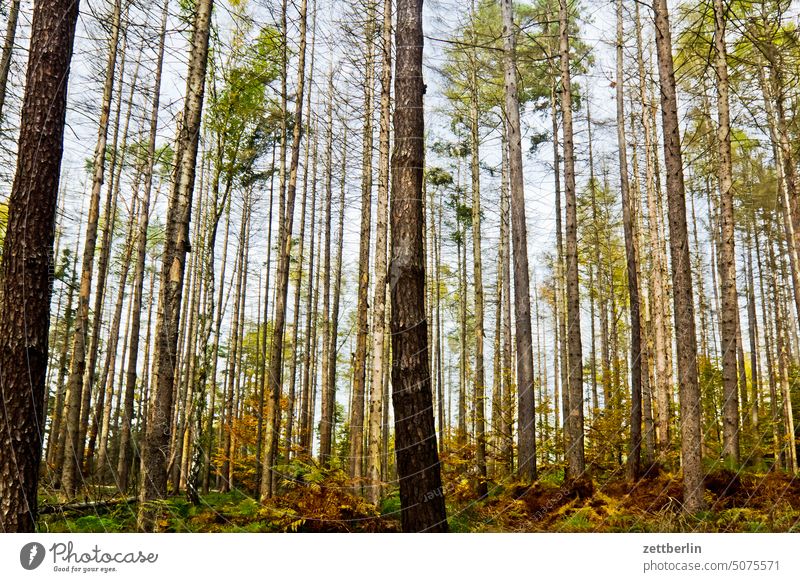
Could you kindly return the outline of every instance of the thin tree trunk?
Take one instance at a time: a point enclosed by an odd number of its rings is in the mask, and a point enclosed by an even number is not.
[[[16,36],[17,25],[20,8],[20,0],[11,0],[8,15],[8,19],[2,52],[0,55],[0,123],[2,123],[3,117],[3,110],[7,95],[7,83],[10,70],[12,57]],[[3,126],[0,126],[1,131]]]
[[[142,295],[145,275],[147,240],[149,221],[150,198],[155,160],[155,148],[157,134],[161,79],[169,1],[164,0],[160,30],[155,77],[152,92],[147,159],[144,178],[144,187],[136,241],[136,259],[134,275],[132,302],[132,316],[130,324],[130,337],[128,347],[128,360],[126,368],[126,378],[119,452],[117,470],[120,487],[123,491],[127,490],[130,461],[130,452],[129,448],[137,370],[142,304]]]
[[[631,337],[630,341],[631,401],[630,421],[631,431],[628,455],[628,474],[630,479],[636,481],[641,475],[642,405],[642,364],[640,308],[638,274],[638,254],[635,212],[636,206],[631,199],[628,175],[627,154],[627,145],[625,131],[624,95],[623,28],[623,0],[617,0],[617,61],[616,65],[617,83],[616,89],[617,121],[617,131],[619,155],[620,184],[623,212],[623,222],[628,283]]]
[[[82,270],[70,373],[67,389],[66,411],[67,445],[62,477],[62,488],[66,497],[73,497],[76,493],[81,480],[79,475],[84,453],[85,425],[84,416],[88,422],[89,405],[94,378],[93,361],[87,368],[86,347],[89,319],[89,303],[91,292],[98,227],[100,194],[104,179],[108,125],[115,74],[121,13],[121,0],[115,0],[108,54],[100,113],[98,135],[93,160],[93,171],[88,220],[82,263]],[[101,317],[98,311],[94,318]],[[92,342],[98,341],[93,337]]]
[[[355,358],[354,362],[353,397],[350,419],[349,475],[355,482],[355,492],[360,493],[362,489],[361,481],[363,474],[364,413],[367,351],[367,339],[369,331],[368,308],[369,292],[371,213],[373,173],[372,169],[373,129],[374,50],[375,5],[371,0],[366,5],[365,35],[366,39],[366,56],[364,66],[364,121],[362,145],[361,214],[361,227],[359,249],[359,263]]]
[[[367,501],[378,504],[381,494],[381,447],[383,407],[387,405],[383,400],[384,353],[386,313],[387,277],[387,251],[390,162],[391,87],[392,75],[392,41],[391,37],[392,21],[392,0],[384,0],[383,10],[381,79],[379,137],[378,182],[375,253],[375,282],[373,294],[373,304],[372,369],[370,385],[369,423],[367,479]],[[441,440],[442,430],[440,413],[439,432]],[[434,259],[436,255],[436,241],[434,237]],[[437,341],[435,347],[437,356],[439,347]],[[439,293],[438,283],[434,292]],[[434,265],[436,270],[438,279],[438,265]],[[439,410],[443,403],[439,398]],[[439,304],[438,296],[434,304]]]
[[[301,0],[299,12],[300,24],[299,58],[297,83],[289,176],[285,205],[285,214],[280,222],[278,247],[279,251],[276,281],[275,316],[271,346],[268,379],[270,402],[266,436],[267,440],[265,466],[267,478],[261,481],[261,498],[271,497],[274,492],[273,482],[275,478],[274,464],[277,459],[281,417],[280,403],[283,361],[283,344],[286,315],[286,300],[288,291],[289,271],[289,263],[291,255],[291,238],[296,191],[300,149],[303,124],[303,100],[305,81],[305,66],[307,11],[307,0]]]
[[[727,53],[725,37],[727,16],[723,0],[714,0],[715,31],[714,36],[718,123],[717,135],[718,157],[717,175],[720,193],[720,236],[718,248],[721,295],[720,331],[722,358],[723,406],[723,456],[734,465],[739,464],[739,413],[737,359],[737,340],[738,304],[736,282],[733,193]]]
[[[569,417],[564,419],[569,433],[569,446],[567,450],[567,477],[575,479],[581,476],[585,470],[584,449],[583,408],[583,368],[580,323],[580,306],[578,272],[577,229],[577,215],[572,118],[572,107],[567,0],[559,0],[561,86],[561,101],[564,161],[564,173],[566,208],[566,267],[569,388]]]
[[[211,16],[213,0],[199,0],[196,7],[189,60],[184,108],[180,121],[167,217],[165,243],[161,273],[153,371],[154,382],[148,414],[147,427],[142,454],[142,482],[138,520],[138,528],[147,531],[155,526],[155,512],[150,502],[167,496],[167,474],[164,459],[170,457],[171,421],[173,409],[173,395],[178,337],[186,254],[189,249],[188,233],[195,176],[195,170],[203,103]]]

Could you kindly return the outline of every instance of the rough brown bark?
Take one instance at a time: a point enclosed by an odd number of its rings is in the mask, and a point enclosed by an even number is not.
[[[422,200],[423,186],[424,140],[422,57],[423,49],[422,0],[398,0],[395,42],[397,47],[395,89],[396,104],[394,121],[395,145],[392,157],[391,262],[390,266],[393,400],[395,417],[395,447],[400,491],[402,529],[406,532],[444,532],[448,531],[434,423],[427,340],[427,323],[425,313],[425,268],[422,250],[424,217]]]
[[[34,4],[25,92],[23,100],[16,172],[8,202],[9,214],[3,249],[2,276],[2,308],[0,314],[0,398],[4,404],[0,409],[0,490],[0,529],[5,532],[31,532],[35,529],[37,514],[37,492],[43,439],[45,379],[47,361],[52,258],[57,195],[62,153],[68,77],[78,11],[78,2],[59,0]]]
[[[685,508],[689,513],[698,511],[704,506],[703,495],[703,476],[701,464],[701,450],[700,393],[698,379],[696,336],[690,259],[682,159],[669,18],[666,0],[654,0],[656,43],[661,94],[662,123],[664,130],[664,154],[668,199],[675,327],[678,365],[681,430],[681,450],[684,481],[683,499]]]
[[[518,474],[525,482],[533,482],[536,478],[535,406],[534,402],[533,365],[527,234],[522,166],[522,156],[516,69],[516,42],[513,18],[513,0],[501,0],[504,44],[505,100],[509,154],[509,175],[514,273],[514,300],[516,327],[517,383],[519,412],[518,463]]]

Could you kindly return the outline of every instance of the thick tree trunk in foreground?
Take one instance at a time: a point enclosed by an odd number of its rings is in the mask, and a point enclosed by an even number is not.
[[[57,196],[62,154],[68,77],[78,11],[78,1],[51,0],[34,4],[25,94],[23,100],[16,173],[8,203],[8,223],[3,249],[2,278],[2,308],[0,312],[0,398],[4,404],[0,409],[0,514],[0,529],[5,532],[34,532],[37,515],[37,491],[44,425],[45,376],[47,363],[52,259]]]
[[[670,26],[666,0],[654,0],[656,39],[661,96],[662,122],[664,129],[664,153],[668,198],[674,310],[679,382],[680,416],[681,420],[681,450],[684,479],[684,507],[689,512],[695,512],[703,508],[703,474],[701,464],[701,422],[700,393],[698,379],[696,338],[693,291],[686,212],[683,167],[680,140]]]
[[[509,154],[509,170],[514,280],[514,301],[516,329],[517,381],[519,416],[518,475],[527,483],[533,482],[536,478],[535,408],[534,397],[532,340],[527,235],[525,216],[521,142],[516,70],[516,43],[513,19],[513,0],[501,0],[505,58],[505,107],[506,111]]]
[[[173,412],[173,394],[176,371],[178,334],[186,257],[189,247],[188,233],[195,176],[195,170],[201,120],[213,0],[201,0],[197,3],[189,59],[185,100],[175,154],[175,161],[167,217],[156,328],[156,346],[153,365],[153,383],[142,456],[142,481],[138,522],[139,529],[152,530],[154,514],[150,502],[167,496],[167,462],[170,457],[171,423]]]
[[[396,105],[394,122],[395,148],[392,158],[391,249],[390,283],[391,289],[392,375],[395,422],[395,445],[402,512],[402,527],[405,532],[444,532],[448,530],[434,422],[427,340],[427,324],[425,312],[425,270],[423,252],[423,185],[424,137],[422,60],[423,46],[422,19],[422,0],[398,0],[397,5],[397,21],[396,34],[397,58],[395,86]]]

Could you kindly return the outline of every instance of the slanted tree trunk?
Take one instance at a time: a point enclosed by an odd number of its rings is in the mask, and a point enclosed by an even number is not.
[[[68,78],[78,11],[78,2],[54,0],[34,4],[26,83],[22,108],[16,172],[8,202],[8,220],[3,249],[0,321],[0,398],[4,404],[0,409],[0,483],[0,529],[6,532],[33,532],[36,526],[39,467],[41,458],[44,420],[45,380],[48,350],[49,315],[51,288],[50,278],[59,177],[61,164]]]
[[[398,0],[396,35],[397,58],[395,85],[396,106],[394,119],[395,147],[392,157],[391,250],[390,280],[391,292],[392,378],[395,425],[395,446],[400,492],[402,529],[406,532],[444,532],[448,531],[435,432],[427,344],[427,323],[425,313],[425,266],[423,254],[423,194],[424,134],[422,58],[423,49],[422,0]]]
[[[11,0],[8,14],[8,18],[2,53],[0,53],[0,123],[2,123],[4,106],[7,95],[7,83],[10,70],[16,35],[17,25],[20,8],[20,0]],[[2,126],[0,124],[0,131]]]
[[[683,498],[685,510],[692,513],[699,511],[704,505],[703,496],[703,474],[701,464],[701,444],[700,393],[698,380],[696,336],[692,285],[682,160],[669,18],[666,0],[654,0],[656,43],[661,94],[662,123],[664,130],[664,154],[668,199],[674,311],[679,381],[680,416],[681,420],[681,454],[684,479]]]
[[[535,404],[534,399],[532,339],[530,301],[530,291],[526,226],[520,126],[516,71],[516,42],[513,18],[513,0],[501,0],[503,22],[504,52],[505,100],[509,153],[509,174],[514,271],[514,288],[516,331],[517,381],[519,415],[518,460],[518,475],[524,481],[530,483],[536,479]]]
[[[142,482],[138,520],[138,528],[145,530],[153,529],[155,514],[151,502],[167,496],[167,469],[165,459],[170,458],[171,422],[173,411],[173,395],[177,356],[178,328],[182,298],[186,254],[189,249],[188,233],[195,176],[195,170],[203,103],[209,38],[213,0],[199,0],[196,6],[189,59],[185,100],[175,152],[175,161],[168,207],[156,326],[156,346],[153,364],[153,383],[142,456]]]

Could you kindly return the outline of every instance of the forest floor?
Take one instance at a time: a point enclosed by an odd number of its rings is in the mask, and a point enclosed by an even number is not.
[[[488,497],[478,499],[469,480],[443,474],[450,530],[458,532],[800,532],[800,480],[779,472],[758,473],[717,470],[705,478],[707,510],[690,516],[681,510],[682,484],[680,477],[656,470],[634,485],[623,480],[586,479],[565,483],[560,469],[543,470],[538,481],[530,487],[512,483],[490,484]],[[306,465],[283,483],[279,494],[264,505],[243,490],[205,494],[197,506],[178,495],[163,502],[158,531],[174,532],[400,532],[400,504],[397,490],[387,492],[379,508],[352,494],[352,486],[341,471],[325,471]],[[101,504],[56,504],[56,498],[43,494],[39,529],[43,532],[135,532],[137,506],[134,500],[109,498]]]

